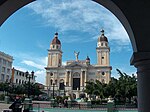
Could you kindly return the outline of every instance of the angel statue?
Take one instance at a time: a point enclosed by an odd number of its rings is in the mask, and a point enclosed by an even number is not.
[[[75,57],[76,57],[76,61],[78,61],[78,56],[80,52],[78,52],[74,51]]]

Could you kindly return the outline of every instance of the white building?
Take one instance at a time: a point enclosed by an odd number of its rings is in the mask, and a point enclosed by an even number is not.
[[[32,74],[28,73],[15,69],[16,68],[12,68],[12,73],[11,82],[14,84],[25,84],[29,82],[29,76],[30,78],[30,83],[35,83],[35,79],[36,75],[35,77],[34,72],[32,72],[30,73]]]
[[[11,71],[12,67],[13,57],[7,54],[5,54],[5,53],[0,51],[0,82],[9,82],[11,77]]]
[[[90,59],[87,55],[87,58],[84,60],[79,60],[78,58],[79,52],[74,52],[75,54],[76,59],[71,61],[67,61],[65,66],[63,65],[62,64],[62,58],[61,43],[59,39],[58,38],[58,33],[55,33],[54,39],[52,41],[50,45],[50,49],[48,51],[48,61],[46,69],[46,85],[51,92],[51,94],[53,89],[55,90],[55,94],[60,95],[60,94],[63,95],[65,90],[65,94],[70,95],[74,95],[77,99],[81,93],[82,95],[83,93],[83,89],[85,88],[86,84],[85,82],[90,81],[94,81],[98,80],[103,83],[109,83],[111,75],[111,71],[112,67],[110,65],[110,56],[110,50],[107,37],[104,34],[104,30],[101,31],[102,34],[98,37],[97,46],[95,54],[97,54],[97,62],[96,64],[92,64],[90,63]]]

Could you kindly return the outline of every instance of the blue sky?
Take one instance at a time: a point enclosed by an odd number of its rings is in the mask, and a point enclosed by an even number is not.
[[[96,63],[96,45],[97,39],[100,34],[100,30],[102,27],[105,31],[105,34],[108,38],[111,50],[110,55],[110,63],[113,68],[112,72],[112,76],[117,78],[119,76],[116,72],[116,68],[118,68],[124,72],[131,75],[133,73],[135,73],[136,69],[130,65],[130,60],[132,53],[132,49],[130,41],[128,35],[119,21],[112,13],[102,6],[92,1],[88,0],[38,0],[26,6],[19,10],[10,17],[0,28],[0,51],[4,52],[13,56],[14,57],[13,66],[18,69],[25,71],[30,71],[34,70],[37,76],[36,80],[41,83],[45,84],[45,72],[44,68],[47,64],[47,53],[48,55],[47,49],[49,49],[51,40],[52,40],[56,31],[59,33],[59,38],[62,44],[63,58],[63,64],[68,60],[75,60],[74,51],[80,51],[79,59],[84,60],[88,54],[89,58],[90,57],[92,65]]]

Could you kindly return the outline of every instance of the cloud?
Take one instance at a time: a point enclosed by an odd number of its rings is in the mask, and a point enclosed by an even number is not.
[[[29,55],[25,54],[27,55],[22,55],[24,56],[21,63],[27,65],[26,67],[28,67],[26,68],[22,68],[17,66],[14,67],[18,69],[18,70],[27,71],[28,70],[29,72],[29,69],[26,69],[29,68],[34,67],[35,69],[34,68],[35,72],[34,70],[36,77],[37,75],[36,79],[36,83],[37,82],[44,84],[45,84],[45,80],[46,72],[44,67],[46,67],[46,65],[48,58],[46,57],[34,57],[28,54]]]
[[[43,21],[43,25],[54,27],[56,29],[61,32],[75,31],[88,33],[91,36],[89,40],[92,41],[94,40],[92,39],[97,39],[97,35],[99,35],[99,32],[98,34],[100,28],[104,28],[108,37],[110,41],[113,40],[117,41],[117,44],[122,43],[121,46],[126,45],[129,43],[129,39],[127,34],[125,30],[117,18],[110,12],[102,6],[97,4],[97,3],[90,0],[87,3],[87,0],[58,0],[60,1],[52,0],[40,0],[30,4],[27,6],[28,8],[33,10],[35,14],[40,15],[42,18],[44,22]],[[74,42],[80,41],[80,39],[72,38],[72,40],[70,40],[70,42]],[[88,37],[84,37],[82,38],[86,38]],[[69,41],[65,41],[68,42],[69,42]]]
[[[39,64],[29,60],[23,60],[22,63],[27,65],[30,66],[40,69],[43,69],[43,67],[44,66],[40,65]]]
[[[41,83],[45,85],[45,83],[46,71],[44,70],[37,70],[39,71],[35,71],[35,75],[38,76],[36,78],[36,82],[37,82]]]
[[[63,65],[65,66],[66,65],[66,61],[63,61],[62,64]]]
[[[24,72],[28,71],[28,69],[18,66],[12,66],[16,69]]]

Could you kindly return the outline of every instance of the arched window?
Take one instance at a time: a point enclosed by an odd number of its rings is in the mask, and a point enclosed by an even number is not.
[[[57,44],[56,48],[58,49],[59,47]]]
[[[80,74],[77,72],[76,71],[73,75],[73,78],[80,78]]]
[[[51,86],[53,84],[53,80],[51,78],[50,83]]]

